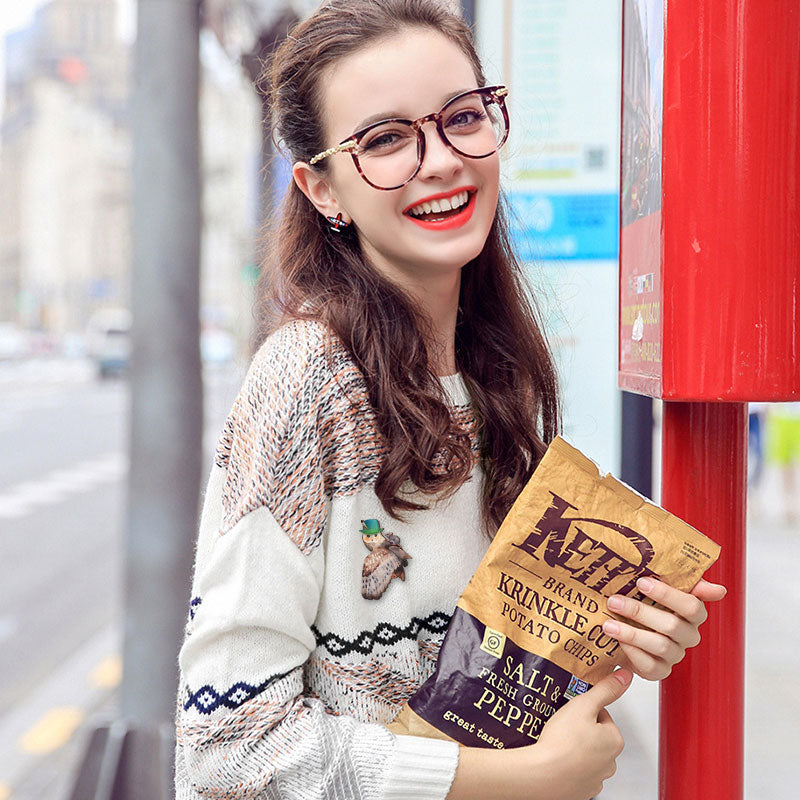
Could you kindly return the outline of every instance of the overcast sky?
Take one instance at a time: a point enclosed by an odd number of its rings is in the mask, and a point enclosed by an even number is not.
[[[42,4],[43,0],[14,0],[14,2],[0,4],[0,32],[4,33],[25,26],[32,17],[34,9]]]

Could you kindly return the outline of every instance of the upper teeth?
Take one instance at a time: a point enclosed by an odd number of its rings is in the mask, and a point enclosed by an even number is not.
[[[458,193],[448,198],[443,198],[421,203],[411,208],[409,213],[415,215],[419,215],[432,212],[439,212],[449,210],[456,209],[466,204],[469,198],[469,194],[466,190]]]

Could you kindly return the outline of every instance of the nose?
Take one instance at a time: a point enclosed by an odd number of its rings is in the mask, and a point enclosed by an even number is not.
[[[420,129],[425,139],[425,148],[424,157],[417,177],[423,178],[450,178],[458,172],[463,166],[463,162],[460,156],[450,147],[446,143],[439,134],[437,126],[432,119],[424,123]]]

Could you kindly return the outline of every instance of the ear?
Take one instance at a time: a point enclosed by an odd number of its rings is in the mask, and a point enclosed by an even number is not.
[[[341,212],[343,220],[348,223],[352,221],[339,203],[332,187],[326,177],[305,162],[297,162],[293,165],[292,174],[295,182],[298,187],[320,213],[327,217],[334,217]]]

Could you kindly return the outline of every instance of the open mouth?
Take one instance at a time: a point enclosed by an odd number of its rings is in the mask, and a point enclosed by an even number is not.
[[[472,215],[474,209],[477,190],[473,187],[467,187],[449,196],[430,199],[408,208],[402,213],[410,219],[425,228],[446,229],[459,226],[467,222]]]
[[[422,220],[433,221],[439,219],[445,219],[454,216],[462,210],[467,204],[469,200],[469,193],[466,189],[449,198],[444,198],[422,203],[410,209],[408,213],[417,218]]]

